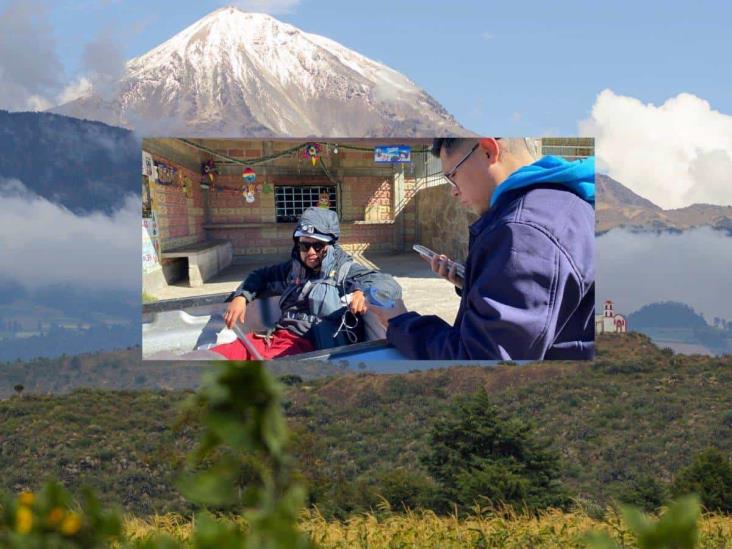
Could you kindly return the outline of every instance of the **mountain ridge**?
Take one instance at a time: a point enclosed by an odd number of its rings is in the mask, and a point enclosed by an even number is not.
[[[53,113],[29,112],[11,112],[0,110],[0,171],[0,185],[5,180],[18,180],[31,192],[78,215],[84,215],[99,211],[110,214],[124,205],[127,196],[140,196],[140,156],[141,142],[131,131],[96,121],[81,120]]]
[[[702,226],[706,226],[725,231],[732,235],[732,206],[724,206],[708,204],[694,204],[681,208],[665,210],[655,204],[651,201],[637,194],[616,180],[604,174],[596,174],[597,197],[596,210],[596,233],[600,235],[612,229],[622,227],[638,231],[680,231]]]
[[[268,15],[248,13],[234,7],[225,7],[210,13],[151,50],[126,62],[124,76],[105,94],[97,92],[51,109],[55,113],[102,121],[115,125],[160,134],[183,134],[196,137],[230,135],[264,136],[281,135],[295,136],[330,135],[388,136],[447,135],[470,134],[437,101],[402,74],[324,37],[303,31]]]

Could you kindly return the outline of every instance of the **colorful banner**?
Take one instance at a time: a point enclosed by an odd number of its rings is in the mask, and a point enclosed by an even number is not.
[[[374,162],[381,163],[407,163],[411,162],[411,146],[400,145],[398,146],[378,146],[374,147]]]

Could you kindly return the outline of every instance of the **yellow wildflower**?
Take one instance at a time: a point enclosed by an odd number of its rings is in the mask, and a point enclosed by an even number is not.
[[[68,536],[72,536],[78,532],[81,528],[81,519],[78,514],[72,512],[67,515],[63,520],[60,529],[63,534]]]
[[[31,510],[27,507],[21,506],[17,509],[16,516],[16,531],[21,534],[27,534],[31,531],[33,523],[33,516]]]
[[[35,499],[34,493],[25,491],[19,494],[18,499],[19,504],[25,506],[31,507]]]
[[[53,526],[55,526],[59,524],[63,518],[65,513],[64,509],[57,507],[53,507],[49,513],[48,518],[48,523]]]

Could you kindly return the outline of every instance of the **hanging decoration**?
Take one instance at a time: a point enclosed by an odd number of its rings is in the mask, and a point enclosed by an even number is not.
[[[184,194],[186,198],[191,198],[192,196],[192,184],[191,180],[188,176],[184,176],[182,182],[182,186]]]
[[[206,176],[209,180],[209,182],[213,184],[217,175],[218,175],[218,171],[214,161],[210,159],[201,163],[201,175]]]
[[[170,185],[174,183],[177,173],[177,169],[162,162],[155,162],[155,167],[157,175],[157,183],[161,185]]]
[[[250,183],[244,187],[243,195],[247,203],[251,204],[255,202],[256,198],[255,191],[256,191],[256,187],[254,183]]]
[[[242,177],[244,181],[245,184],[250,184],[255,182],[256,180],[256,174],[254,170],[250,167],[248,167],[243,170]]]
[[[268,181],[265,180],[264,184],[262,188],[262,192],[268,194],[273,192],[272,186],[270,185]]]
[[[321,149],[319,143],[308,143],[304,150],[304,156],[310,159],[313,167],[315,166],[321,154]]]

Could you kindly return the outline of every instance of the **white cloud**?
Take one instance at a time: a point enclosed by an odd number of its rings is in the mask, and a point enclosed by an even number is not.
[[[123,77],[126,67],[126,62],[121,39],[111,30],[100,31],[94,39],[85,45],[82,57],[82,63],[86,73],[85,79],[88,79],[95,94],[107,100],[111,99],[116,93],[119,80]]]
[[[267,13],[271,15],[282,15],[292,13],[297,6],[301,3],[301,0],[240,0],[232,2],[226,2],[227,5],[233,5],[240,8],[245,11],[261,13]]]
[[[494,37],[495,36],[491,33],[487,32],[483,32],[482,34],[481,32],[481,37],[486,40],[492,40]]]
[[[39,0],[11,0],[0,13],[0,108],[11,110],[36,110],[58,92],[63,76],[63,68],[56,52],[52,28],[50,24],[47,3]]]
[[[727,203],[732,203],[732,152],[728,150],[714,150],[710,152],[700,154],[692,163],[689,169],[691,177],[696,181],[704,183],[692,186],[685,197],[688,202],[699,203],[715,203],[719,197],[727,196]]]
[[[27,107],[32,111],[43,111],[51,107],[52,103],[45,98],[41,96],[37,95],[33,95],[27,98]]]
[[[141,287],[140,261],[141,253],[140,198],[131,196],[127,198],[123,207],[109,216],[99,213],[80,216],[31,192],[19,180],[0,180],[0,255],[3,259],[2,277],[16,281],[29,289],[65,283],[86,287],[91,290],[108,289],[134,290]]]
[[[713,110],[708,102],[691,94],[683,93],[669,99],[659,106],[644,103],[635,98],[618,95],[608,89],[598,94],[589,119],[579,122],[579,135],[595,136],[598,168],[634,191],[666,209],[683,207],[696,202],[728,205],[732,203],[732,116]]]
[[[66,86],[58,96],[56,100],[56,105],[61,105],[74,100],[78,98],[86,96],[90,94],[92,90],[92,83],[87,77],[80,77]]]
[[[677,234],[632,233],[622,229],[615,229],[596,239],[597,286],[596,299],[598,304],[607,299],[613,299],[617,310],[627,315],[647,304],[664,301],[674,301],[686,303],[705,316],[708,322],[716,316],[732,320],[732,294],[729,290],[729,274],[732,270],[732,238],[721,232],[704,227]]]
[[[111,30],[101,32],[92,40],[85,45],[82,55],[82,66],[85,74],[65,86],[56,96],[54,105],[60,106],[79,98],[88,96],[93,93],[103,99],[108,100],[115,96],[119,82],[123,77],[126,67],[126,63],[120,39],[111,31]]]

